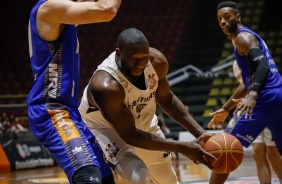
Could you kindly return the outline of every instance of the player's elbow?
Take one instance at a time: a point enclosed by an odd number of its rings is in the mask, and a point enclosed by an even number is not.
[[[113,8],[110,8],[106,10],[105,17],[106,21],[111,21],[117,14],[117,9]]]
[[[103,16],[104,14],[103,18],[104,16],[104,21],[110,21],[117,15],[118,9],[119,8],[108,5],[104,4],[106,5],[101,5],[101,11],[103,11]]]

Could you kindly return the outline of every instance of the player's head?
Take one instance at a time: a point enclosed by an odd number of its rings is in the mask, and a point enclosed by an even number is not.
[[[149,56],[149,43],[145,35],[139,30],[135,28],[130,28],[121,32],[121,33],[118,38],[116,52],[116,57],[118,64],[122,71],[125,75],[130,78],[139,77],[141,76],[148,62]]]
[[[231,1],[224,1],[220,3],[219,3],[217,7],[217,16],[219,24],[224,33],[228,35],[236,34],[238,28],[242,25],[241,20],[240,12],[239,11],[238,6],[235,2]]]

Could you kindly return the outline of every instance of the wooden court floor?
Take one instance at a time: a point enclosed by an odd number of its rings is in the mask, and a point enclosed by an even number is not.
[[[37,183],[42,184],[69,184],[64,173],[60,168],[56,167],[49,167],[47,168],[39,168],[27,170],[16,171],[5,173],[0,173],[0,184],[33,184]],[[196,165],[189,160],[181,157],[177,160],[173,158],[173,165],[178,176],[180,184],[194,183],[197,184],[208,184],[208,180],[210,176],[211,172],[206,166],[202,165]],[[244,157],[243,161],[239,168],[231,173],[229,178],[226,184],[259,184],[258,179],[256,175],[256,169],[255,164],[252,157]],[[273,174],[273,184],[279,184],[277,177]]]

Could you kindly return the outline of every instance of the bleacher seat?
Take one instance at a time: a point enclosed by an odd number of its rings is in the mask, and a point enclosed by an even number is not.
[[[216,106],[218,102],[216,98],[214,98],[210,97],[210,99],[209,97],[206,103],[207,108],[208,107],[212,107]]]
[[[214,87],[212,88],[211,89],[209,93],[209,96],[215,96],[219,95],[219,88]]]

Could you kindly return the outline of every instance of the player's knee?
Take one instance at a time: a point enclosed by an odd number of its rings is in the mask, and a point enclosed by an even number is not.
[[[95,166],[86,166],[77,170],[74,174],[72,179],[74,184],[86,184],[84,183],[91,184],[101,184],[101,180],[102,178],[101,173],[99,168]]]
[[[265,148],[264,144],[257,143],[252,145],[253,147],[253,152],[252,150],[253,156],[253,157],[255,160],[259,160],[265,158],[266,156]]]
[[[121,168],[118,166],[117,165],[116,170],[121,177],[122,177],[125,182],[126,183],[143,184],[149,184],[150,182],[150,174],[145,164],[140,160],[142,162],[139,162],[139,160],[135,160],[134,163],[135,164],[130,167],[125,167]]]
[[[169,184],[177,184],[178,182],[176,174],[173,168],[172,163],[170,157],[168,157],[163,160],[159,162],[151,164],[148,166],[151,172],[152,179],[156,181],[156,183]],[[158,171],[162,170],[161,171],[161,172]]]
[[[144,162],[133,152],[129,151],[118,161],[115,170],[121,178],[122,177],[125,182],[125,183],[144,184],[149,184],[150,182],[150,174],[148,169]]]
[[[130,183],[139,184],[149,184],[150,182],[150,176],[149,172],[147,168],[140,165],[137,167],[133,170],[132,169],[131,175],[127,178],[130,178]]]

